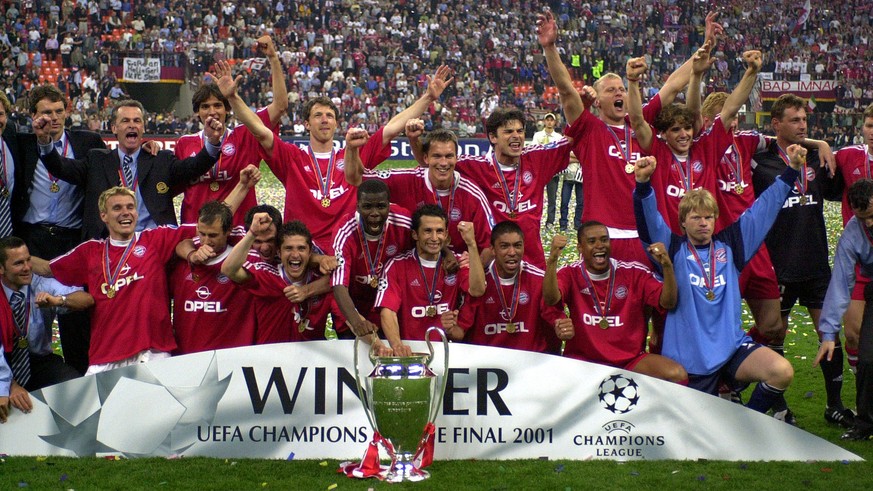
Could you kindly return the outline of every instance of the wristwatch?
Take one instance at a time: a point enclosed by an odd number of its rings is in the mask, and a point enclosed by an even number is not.
[[[67,305],[67,296],[65,295],[61,295],[60,297],[62,302],[61,305],[61,307],[66,307]]]

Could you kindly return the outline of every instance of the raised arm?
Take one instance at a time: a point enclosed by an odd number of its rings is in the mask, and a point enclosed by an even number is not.
[[[703,76],[712,64],[709,54],[712,47],[706,44],[696,51],[692,57],[692,71],[686,94],[686,106],[695,114],[694,127],[694,134],[697,134],[703,126],[703,122],[700,115],[701,109],[701,82]]]
[[[643,58],[632,58],[627,61],[626,69],[628,84],[628,105],[627,110],[630,121],[640,147],[645,151],[649,151],[652,145],[653,133],[651,128],[644,118],[643,113],[642,102],[639,84],[641,78],[648,68]]]
[[[424,129],[424,124],[422,120],[415,118],[407,121],[405,133],[409,141],[410,149],[414,160],[422,167],[427,167],[424,156],[423,147],[420,137],[422,136]]]
[[[659,305],[663,308],[669,310],[676,307],[678,300],[678,289],[672,261],[663,243],[657,242],[649,246],[647,250],[650,255],[659,265],[661,269],[663,277],[663,282],[661,294],[659,298]]]
[[[662,107],[672,104],[676,97],[688,84],[691,79],[693,59],[689,59],[669,76],[668,79],[659,91],[659,97],[661,101]],[[723,34],[723,27],[716,22],[717,13],[710,12],[706,18],[705,36],[704,45],[708,44],[710,48],[715,46],[719,36]]]
[[[240,180],[228,196],[223,201],[230,209],[233,215],[237,211],[250,190],[253,189],[262,177],[259,168],[252,164],[248,164],[240,173]]]
[[[747,101],[752,90],[757,80],[757,75],[760,71],[762,64],[761,52],[756,50],[751,50],[743,53],[743,58],[747,65],[746,71],[738,84],[727,98],[724,104],[720,115],[725,128],[729,128],[735,119],[740,107]]]
[[[469,258],[469,294],[473,297],[479,297],[483,295],[486,287],[484,270],[479,253],[475,235],[473,223],[471,222],[462,221],[458,223],[458,230],[467,246]]]
[[[563,250],[566,246],[567,242],[566,236],[557,233],[552,239],[549,257],[547,258],[546,269],[543,284],[543,296],[546,304],[552,306],[556,305],[563,299],[558,285],[557,276],[557,271],[558,261]]]
[[[265,231],[270,227],[272,220],[268,213],[256,213],[253,218],[250,228],[242,239],[234,246],[229,254],[222,264],[221,272],[236,283],[243,283],[247,281],[251,278],[251,274],[243,268],[245,262],[249,252],[254,242],[256,234]]]
[[[267,151],[268,155],[272,155],[275,136],[271,129],[266,127],[260,119],[245,103],[239,96],[237,92],[238,84],[243,76],[232,77],[230,65],[225,61],[220,61],[216,63],[215,74],[210,74],[217,82],[219,88],[230,104],[236,118],[245,125],[258,141],[263,148]]]
[[[385,126],[383,130],[383,146],[388,144],[403,131],[407,123],[410,119],[417,118],[422,115],[433,102],[437,101],[445,89],[455,78],[451,75],[452,71],[447,65],[441,65],[437,70],[434,75],[427,77],[428,85],[424,93],[411,105],[393,117]]]
[[[350,128],[346,135],[346,143],[344,161],[344,170],[346,181],[351,185],[356,187],[361,185],[364,168],[360,155],[360,148],[366,143],[369,138],[367,131],[363,128]]]
[[[556,22],[551,12],[547,10],[541,14],[538,14],[537,27],[538,40],[544,52],[550,76],[558,89],[565,118],[570,125],[584,112],[585,108],[581,97],[574,86],[569,72],[561,59],[560,54],[556,46],[557,34],[557,27]]]
[[[266,35],[261,37],[257,40],[258,46],[266,56],[270,65],[272,84],[273,100],[267,107],[270,120],[272,125],[276,125],[280,120],[282,115],[287,111],[288,105],[288,95],[284,70],[280,60],[274,43],[271,37]]]

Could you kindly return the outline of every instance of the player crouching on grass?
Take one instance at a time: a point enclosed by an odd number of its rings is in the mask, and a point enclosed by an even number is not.
[[[688,191],[679,203],[679,224],[686,234],[681,236],[673,234],[660,213],[650,180],[657,164],[655,157],[644,157],[635,163],[636,188],[634,192],[635,214],[640,237],[645,246],[658,242],[666,244],[668,254],[672,259],[677,280],[679,301],[676,308],[668,312],[664,334],[662,354],[682,364],[689,373],[689,387],[717,396],[721,379],[733,384],[758,383],[746,406],[760,412],[766,412],[791,383],[794,373],[790,363],[773,351],[754,342],[741,328],[741,298],[739,290],[739,274],[763,241],[797,178],[806,156],[806,148],[792,144],[787,150],[790,158],[789,165],[778,180],[761,194],[752,207],[735,222],[717,234],[713,232],[719,209],[710,191],[698,189]]]

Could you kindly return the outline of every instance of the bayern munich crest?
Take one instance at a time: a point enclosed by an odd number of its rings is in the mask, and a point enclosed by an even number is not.
[[[145,255],[147,248],[143,245],[137,245],[134,249],[132,253],[134,256],[142,258]]]
[[[226,143],[222,146],[221,150],[222,154],[226,156],[230,157],[234,155],[236,151],[236,146],[232,143]]]
[[[627,297],[628,291],[627,287],[623,285],[619,286],[615,289],[615,297],[621,299],[623,299]]]
[[[529,171],[524,171],[522,175],[522,179],[525,184],[531,184],[533,180],[533,174]]]

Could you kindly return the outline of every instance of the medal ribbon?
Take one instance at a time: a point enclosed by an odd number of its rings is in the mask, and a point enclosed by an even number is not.
[[[63,158],[67,157],[67,153],[69,144],[69,139],[64,139],[64,143],[62,153],[59,155]],[[53,175],[46,169],[50,182],[54,185],[58,185],[59,179]]]
[[[679,160],[675,154],[672,155],[674,166],[677,168],[680,175],[681,184],[686,192],[693,189],[693,170],[691,164],[692,161],[691,156],[691,152],[689,151],[686,157],[684,164]]]
[[[710,270],[708,274],[705,267],[698,253],[695,246],[689,242],[686,242],[686,246],[690,251],[701,271],[704,282],[704,285],[708,292],[714,292],[714,286],[716,274],[716,267],[714,241],[710,241],[709,248],[709,256]]]
[[[446,210],[448,216],[450,214],[452,209],[455,197],[455,193],[458,186],[458,184],[453,178],[452,182],[450,186],[450,192],[449,197],[448,208],[443,208],[441,199],[436,188],[432,187],[432,191],[435,203],[442,209]]]
[[[138,184],[138,174],[134,179],[132,184],[127,182],[124,176],[124,173],[120,167],[118,170],[119,179],[122,185],[122,186],[126,187],[135,192],[137,188]]]
[[[520,295],[520,269],[513,280],[513,291],[510,300],[510,304],[507,309],[507,302],[504,295],[500,277],[497,274],[496,261],[491,263],[490,272],[495,282],[499,299],[501,303],[502,311],[509,311],[507,322],[511,322],[514,318],[516,314]]]
[[[494,170],[501,185],[501,189],[503,193],[505,201],[509,208],[510,213],[516,214],[518,189],[519,188],[521,172],[521,161],[516,169],[516,173],[513,192],[509,190],[507,182],[498,162],[497,163],[496,155],[492,155],[492,163]]]
[[[805,160],[802,165],[801,176],[795,182],[795,188],[801,196],[805,196],[806,192],[808,188],[807,173],[807,164]],[[785,162],[786,166],[790,166],[789,164],[790,160],[788,156],[784,150],[777,144],[776,145],[780,158]]]
[[[601,302],[593,283],[585,266],[584,263],[580,269],[582,270],[582,276],[593,298],[593,301],[595,312],[604,320],[610,312],[612,299],[614,298],[615,284],[615,277],[616,275],[610,259],[609,272],[608,271],[609,277],[607,289],[607,296],[605,302]]]
[[[631,163],[632,145],[631,132],[629,126],[625,123],[624,128],[626,149],[621,143],[613,128],[609,125],[606,125],[609,132],[616,144],[617,149],[621,154],[626,163]]]
[[[366,239],[364,229],[363,218],[359,216],[359,237],[364,255],[368,271],[372,276],[376,276],[378,263],[382,256],[384,247],[385,231],[385,227],[387,227],[387,220],[378,241],[375,256],[370,255],[369,243]]]
[[[104,280],[107,285],[107,288],[113,288],[121,270],[131,254],[138,239],[138,237],[135,233],[134,236],[129,242],[122,254],[121,258],[113,273],[110,276],[111,261],[109,255],[110,245],[111,239],[105,239],[104,248],[103,264],[102,265]]]
[[[441,269],[442,254],[439,255],[437,260],[433,278],[429,286],[426,275],[421,263],[417,248],[416,247],[413,251],[418,267],[424,281],[427,292],[429,304],[427,305],[434,305],[434,299],[437,283],[440,275]]]
[[[331,147],[331,153],[326,171],[326,177],[322,173],[316,157],[311,147],[309,147],[308,150],[309,155],[313,164],[314,170],[322,196],[322,198],[329,198],[329,191],[333,184],[333,175],[335,164],[336,154],[335,150]]]
[[[731,146],[736,155],[736,166],[732,165],[731,169],[734,173],[735,177],[739,182],[739,184],[745,187],[743,172],[743,156],[739,147],[736,143],[734,135],[732,133],[732,144]]]

